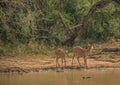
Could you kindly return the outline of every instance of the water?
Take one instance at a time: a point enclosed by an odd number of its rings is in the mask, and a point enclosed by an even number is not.
[[[105,69],[99,70],[91,69],[93,70],[76,70],[60,72],[52,72],[54,71],[46,72],[30,73],[21,75],[17,74],[0,74],[0,85],[120,85],[120,69],[111,69],[103,70]]]

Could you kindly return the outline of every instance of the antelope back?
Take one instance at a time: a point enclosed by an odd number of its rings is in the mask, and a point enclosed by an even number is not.
[[[78,55],[84,55],[85,51],[85,49],[81,48],[83,47],[77,46],[73,48],[73,52]]]
[[[59,47],[56,51],[55,49],[55,54],[61,56],[65,56],[66,55],[66,51],[64,49],[60,48]]]

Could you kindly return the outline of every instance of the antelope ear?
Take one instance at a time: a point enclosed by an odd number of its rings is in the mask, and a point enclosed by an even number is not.
[[[68,51],[65,52],[68,53]]]

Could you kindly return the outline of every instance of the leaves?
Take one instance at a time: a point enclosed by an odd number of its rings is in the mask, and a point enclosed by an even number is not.
[[[69,38],[78,28],[78,26],[76,29],[68,30],[70,28],[66,28],[60,18],[59,13],[61,13],[63,20],[66,24],[69,27],[73,27],[73,26],[81,23],[88,12],[92,5],[98,1],[99,0],[33,0],[35,1],[27,0],[11,0],[8,5],[8,1],[10,0],[3,1],[5,0],[1,0],[4,2],[0,2],[0,35],[2,42],[13,43],[17,42],[20,43],[27,43],[31,41],[31,40],[39,42],[44,41],[48,43],[49,44],[53,43],[57,43],[65,40]],[[109,5],[102,9],[97,10],[94,14],[93,17],[90,22],[82,34],[81,38],[88,38],[92,40],[106,40],[108,37],[119,36],[120,33],[119,28],[120,21],[119,8],[118,3],[117,5],[114,3],[109,4]],[[39,30],[44,29],[49,31],[49,33],[42,32]]]

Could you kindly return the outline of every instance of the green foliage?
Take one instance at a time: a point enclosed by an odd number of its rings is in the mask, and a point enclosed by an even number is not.
[[[45,43],[41,42],[42,43],[32,42],[27,43],[29,44],[24,44],[14,45],[16,44],[12,45],[11,44],[7,45],[4,45],[0,44],[0,56],[12,56],[10,57],[19,56],[23,56],[28,54],[39,55],[49,55],[47,56],[52,55],[54,55],[54,52],[52,50],[56,47],[47,45]]]
[[[103,9],[96,11],[93,17],[87,27],[82,36],[83,37],[86,39],[91,39],[95,41],[103,41],[111,39],[109,38],[113,38],[120,35],[117,35],[120,33],[118,24],[120,23],[115,21],[118,21],[116,20],[115,20],[115,16],[113,16],[113,14],[115,11],[116,10],[113,4],[110,4],[110,5],[106,7]],[[118,19],[119,21],[120,19],[120,18]]]
[[[65,22],[67,26],[73,26],[77,24],[80,24],[81,22],[84,18],[93,4],[94,4],[99,0],[1,0],[0,5],[0,42],[2,43],[0,46],[0,55],[11,54],[11,55],[29,53],[36,53],[34,54],[41,53],[46,54],[45,50],[46,51],[47,51],[52,48],[49,47],[59,46],[60,42],[65,40],[69,38],[75,30],[70,30],[64,26],[63,22]],[[91,20],[82,34],[81,39],[77,38],[79,39],[74,43],[80,43],[83,41],[80,39],[87,40],[96,41],[100,41],[107,40],[112,37],[112,38],[120,36],[120,8],[115,3],[111,3],[106,7],[102,9],[97,10],[94,14]],[[63,21],[61,19],[59,13],[62,15]],[[48,54],[50,53],[49,51]]]
[[[5,18],[5,14],[3,10],[0,8],[0,20],[4,19]]]

